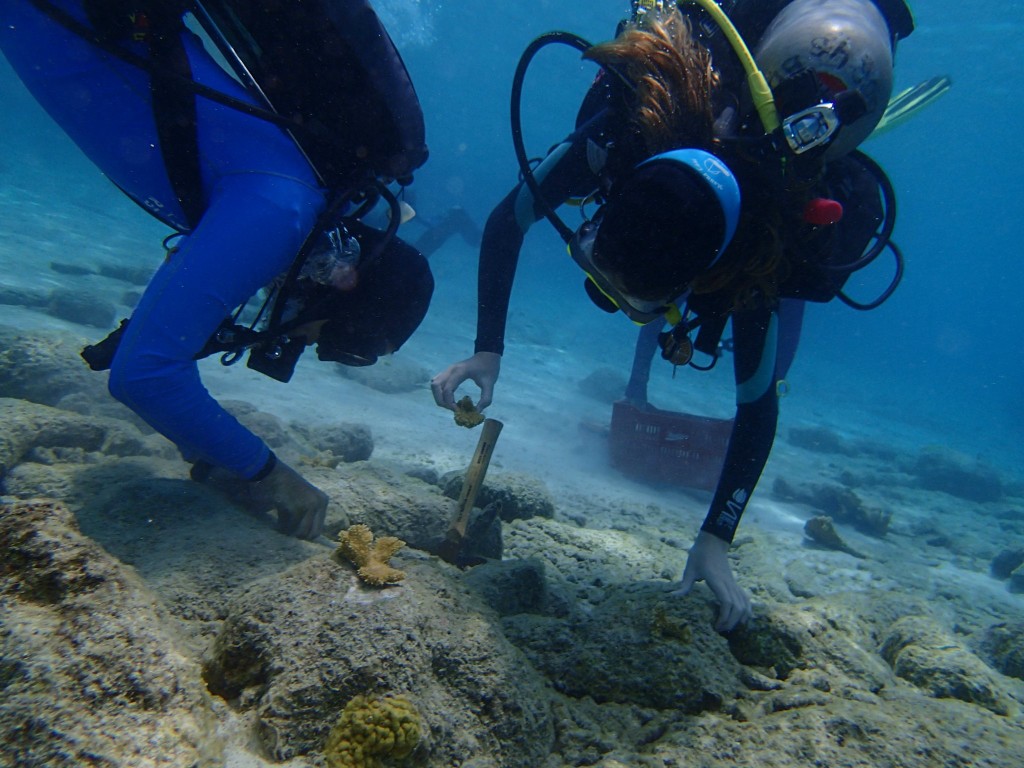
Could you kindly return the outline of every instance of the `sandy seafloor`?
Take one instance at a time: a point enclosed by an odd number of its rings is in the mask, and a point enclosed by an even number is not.
[[[878,453],[817,453],[793,442],[794,429],[821,428],[847,444],[880,445],[909,458],[931,447],[942,447],[966,466],[974,466],[974,448],[957,451],[958,415],[920,422],[914,414],[890,408],[876,392],[855,397],[856,386],[837,395],[823,376],[794,377],[791,394],[783,401],[778,441],[758,490],[741,526],[741,538],[759,544],[752,558],[736,560],[738,576],[760,606],[773,599],[762,583],[772,575],[802,573],[809,593],[837,596],[877,589],[942,602],[936,612],[950,631],[961,623],[974,635],[999,622],[1020,621],[1024,598],[989,573],[992,558],[1004,549],[1024,546],[1024,482],[1016,453],[994,450],[981,458],[1003,481],[1007,492],[996,502],[971,502],[944,492],[913,487],[871,486],[870,477],[878,471]],[[514,310],[502,375],[489,415],[505,424],[490,471],[523,473],[544,482],[556,506],[556,520],[584,520],[587,529],[614,530],[639,525],[673,539],[689,539],[705,514],[706,495],[636,483],[610,468],[601,426],[609,421],[610,404],[587,393],[579,383],[597,370],[612,368],[624,378],[631,355],[628,333],[599,339],[607,323],[593,328],[554,309],[545,317]],[[126,313],[125,284],[98,275],[72,276],[52,271],[50,263],[157,265],[164,231],[126,201],[68,147],[57,143],[49,155],[9,153],[0,162],[0,288],[42,290],[67,287],[113,301]],[[308,354],[287,387],[238,366],[226,369],[213,359],[202,362],[203,379],[217,398],[247,402],[284,421],[316,426],[318,420],[359,422],[371,426],[375,445],[373,461],[431,468],[441,473],[466,467],[477,435],[453,426],[450,413],[434,407],[426,382],[412,391],[388,395],[344,376]],[[474,311],[473,250],[455,238],[431,259],[438,285],[433,306],[421,329],[389,366],[405,366],[431,374],[472,351]],[[780,477],[795,485],[834,483],[843,471],[865,481],[856,488],[866,504],[893,512],[893,523],[885,539],[871,538],[843,525],[839,533],[867,559],[806,546],[802,529],[814,510],[772,492]],[[651,400],[661,407],[719,416],[729,415],[732,394],[730,365],[724,364],[711,374],[683,373],[673,382],[667,365],[656,363]],[[105,329],[76,325],[39,311],[0,303],[0,325],[26,331],[61,330],[89,340],[103,337]],[[989,755],[987,747],[964,747],[961,765],[969,765],[972,752],[987,755],[977,765],[1016,765],[1011,754],[1024,755],[1024,734],[1018,709],[1000,717],[1016,740]],[[264,541],[280,536],[267,526],[232,526],[230,516],[219,518],[207,537],[249,537],[245,545],[271,554]],[[234,767],[266,764],[238,735],[228,737],[227,762]],[[102,543],[113,552],[125,547],[113,530]],[[172,547],[154,552],[187,569]],[[735,765],[758,765],[757,755],[738,755]],[[583,297],[565,313],[588,313]],[[994,435],[988,444],[1012,443],[1013,435]],[[685,556],[681,550],[673,575],[681,574]],[[794,755],[790,765],[818,765]],[[279,567],[268,560],[268,573]]]

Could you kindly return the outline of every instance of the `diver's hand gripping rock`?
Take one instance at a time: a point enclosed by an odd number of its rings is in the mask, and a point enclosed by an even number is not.
[[[251,495],[278,513],[278,529],[282,532],[302,539],[313,540],[322,534],[328,500],[328,496],[310,483],[285,463],[278,460],[273,470],[263,479],[252,484]]]
[[[730,544],[704,531],[700,531],[689,553],[680,586],[674,594],[687,595],[697,581],[706,581],[721,605],[715,629],[720,632],[729,632],[741,623],[745,623],[751,619],[753,614],[752,605],[749,597],[736,581],[729,564],[727,554]]]
[[[453,411],[456,409],[455,392],[464,381],[471,380],[479,386],[481,393],[480,398],[476,405],[477,410],[482,410],[491,404],[493,396],[493,389],[500,372],[501,355],[490,352],[478,352],[468,359],[455,363],[431,379],[431,388],[436,404]]]

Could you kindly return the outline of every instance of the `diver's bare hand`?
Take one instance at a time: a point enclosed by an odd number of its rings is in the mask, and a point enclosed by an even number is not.
[[[435,376],[431,381],[431,388],[436,404],[444,408],[455,411],[455,392],[464,381],[471,380],[480,387],[480,398],[476,406],[477,410],[482,410],[491,404],[493,396],[493,389],[500,372],[501,355],[490,352],[478,352],[470,358],[454,364]]]
[[[278,531],[302,539],[313,540],[322,534],[328,500],[328,496],[310,483],[285,463],[278,460],[272,471],[263,479],[251,484],[250,493],[255,500],[276,511],[278,519]]]
[[[729,632],[741,623],[745,623],[751,619],[753,614],[752,606],[749,596],[736,582],[727,558],[729,543],[701,530],[689,552],[680,587],[674,594],[684,595],[689,593],[695,583],[702,580],[706,582],[720,603],[720,609],[715,629],[720,632]]]

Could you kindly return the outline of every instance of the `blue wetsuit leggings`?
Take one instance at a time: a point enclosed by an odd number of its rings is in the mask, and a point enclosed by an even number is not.
[[[648,399],[647,391],[652,360],[658,349],[658,336],[665,327],[663,323],[653,322],[639,328],[631,372],[624,396],[631,401],[646,404]],[[785,378],[796,354],[802,325],[805,302],[792,299],[782,300],[778,313],[779,318],[778,345],[776,367],[776,379],[780,380]]]
[[[206,461],[251,478],[269,463],[270,452],[265,443],[224,410],[202,386],[194,357],[230,312],[287,268],[325,205],[325,195],[307,161],[289,137],[276,126],[198,97],[196,101],[197,133],[205,212],[172,256],[158,270],[137,307],[114,360],[109,382],[110,392],[177,445],[186,459]],[[170,184],[159,145],[147,72],[114,57],[72,33],[23,0],[0,0],[0,49],[34,97],[90,159],[125,192],[161,220],[180,231],[190,229]],[[194,80],[255,104],[254,99],[215,63],[192,32],[180,31]],[[58,6],[85,22],[81,0],[58,0]],[[140,55],[148,53],[143,44],[124,42]]]

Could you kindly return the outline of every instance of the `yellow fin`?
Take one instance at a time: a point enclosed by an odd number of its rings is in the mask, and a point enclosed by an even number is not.
[[[892,97],[881,119],[870,136],[875,136],[902,123],[949,91],[953,83],[949,76],[943,75],[933,77],[904,90]]]
[[[404,224],[417,216],[415,209],[410,205],[404,201],[399,200],[398,203],[400,214],[400,224]],[[391,209],[387,207],[386,214],[389,220],[391,219],[392,215]]]

